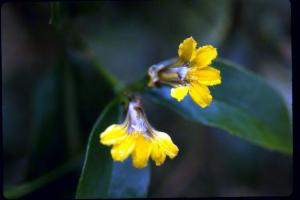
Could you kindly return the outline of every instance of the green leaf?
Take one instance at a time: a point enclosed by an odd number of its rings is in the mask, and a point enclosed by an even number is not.
[[[86,155],[82,171],[77,188],[76,198],[106,198],[129,197],[145,197],[149,183],[150,170],[149,166],[143,169],[137,169],[133,168],[130,159],[128,159],[122,163],[112,161],[110,151],[110,147],[107,147],[99,143],[99,134],[105,130],[109,125],[118,123],[121,111],[119,103],[115,100],[108,105],[98,119],[95,124],[90,134],[89,140],[88,142]]]
[[[192,121],[199,122],[206,125],[221,128],[233,134],[263,147],[288,154],[292,154],[292,138],[291,123],[287,108],[281,96],[263,80],[255,75],[230,62],[219,59],[211,65],[220,70],[222,78],[222,84],[210,88],[213,98],[211,105],[204,109],[196,105],[188,95],[182,102],[178,102],[174,99],[170,97],[170,89],[166,87],[157,88],[149,91],[150,95],[155,102],[165,105],[169,107],[187,119]]]
[[[79,181],[77,191],[76,198],[105,198],[107,195],[109,187],[112,171],[112,158],[111,160],[109,149],[99,143],[99,134],[106,128],[110,125],[117,122],[119,114],[119,106],[115,101],[106,108],[97,120],[90,134],[89,140],[87,145],[87,149],[84,163],[81,175]]]
[[[146,197],[147,193],[147,191],[150,181],[150,167],[148,163],[148,166],[142,169],[137,169],[132,166],[132,162],[131,158],[129,159],[128,159],[122,163],[118,162],[114,162],[113,167],[112,179],[111,182],[108,194],[109,199],[110,198],[123,198],[142,197]]]

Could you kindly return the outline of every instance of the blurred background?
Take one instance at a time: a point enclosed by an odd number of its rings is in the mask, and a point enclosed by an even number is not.
[[[52,4],[52,10],[50,3],[5,3],[1,9],[2,79],[4,189],[42,177],[51,182],[24,197],[29,199],[46,195],[73,198],[82,166],[82,157],[86,147],[88,137],[95,120],[114,95],[114,91],[108,85],[114,80],[108,76],[100,76],[104,69],[126,85],[144,76],[149,66],[163,60],[177,56],[178,45],[187,37],[193,36],[200,46],[210,44],[217,47],[219,56],[239,64],[264,78],[282,95],[291,113],[292,98],[291,67],[290,6],[287,0],[250,0],[197,0],[191,1],[139,1],[130,2],[110,1],[75,3],[60,2]],[[152,162],[152,174],[148,197],[187,197],[288,195],[292,193],[292,158],[281,154],[264,149],[218,129],[199,125],[186,121],[168,109],[153,105],[145,98],[145,109],[150,122],[157,129],[169,133],[181,151],[173,161],[168,160],[160,167],[155,167]]]

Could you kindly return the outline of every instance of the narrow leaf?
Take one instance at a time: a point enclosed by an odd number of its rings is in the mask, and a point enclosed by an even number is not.
[[[264,80],[234,64],[223,60],[218,60],[211,65],[220,70],[222,77],[222,84],[214,87],[210,87],[213,98],[211,105],[203,109],[196,105],[188,95],[182,102],[178,102],[170,96],[170,89],[166,87],[157,88],[149,91],[150,95],[155,102],[165,105],[169,107],[187,119],[207,125],[223,129],[235,135],[266,148],[282,152],[288,154],[292,154],[292,139],[291,124],[287,108],[281,96],[271,87]]]
[[[150,167],[148,163],[148,166],[142,169],[137,169],[132,166],[132,159],[128,159],[122,163],[118,162],[114,162],[113,167],[112,179],[109,190],[108,197],[111,198],[125,198],[142,197],[146,197],[148,188],[150,181]]]
[[[76,196],[76,198],[106,198],[108,192],[112,171],[112,160],[110,156],[109,148],[99,144],[99,135],[105,128],[114,123],[118,120],[119,112],[119,103],[113,102],[108,105],[100,116],[97,120],[92,130],[88,141],[86,154],[84,163],[81,175],[79,181]]]

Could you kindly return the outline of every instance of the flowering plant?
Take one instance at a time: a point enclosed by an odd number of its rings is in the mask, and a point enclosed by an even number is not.
[[[236,12],[240,5],[230,9],[230,1],[215,1],[204,0],[192,2],[178,1],[172,2],[172,10],[166,2],[148,2],[144,5],[160,5],[151,7],[137,5],[138,9],[127,3],[116,6],[117,2],[86,3],[86,5],[55,2],[49,3],[50,24],[45,23],[45,14],[39,11],[32,15],[36,8],[46,9],[41,3],[27,11],[27,6],[3,5],[4,16],[16,13],[24,18],[25,25],[29,25],[30,34],[21,39],[35,43],[23,49],[24,55],[18,50],[18,57],[37,55],[32,68],[40,69],[40,62],[45,69],[24,75],[23,70],[17,78],[4,72],[4,155],[6,162],[4,175],[13,177],[4,184],[4,195],[8,198],[34,197],[53,194],[63,198],[67,195],[81,199],[93,198],[126,198],[154,196],[163,191],[172,196],[184,196],[192,191],[205,195],[213,195],[220,191],[234,191],[221,181],[216,188],[210,180],[226,179],[231,175],[239,181],[249,178],[245,183],[245,187],[260,193],[264,190],[247,184],[255,181],[267,186],[275,181],[270,177],[275,175],[290,181],[290,165],[293,152],[292,124],[288,106],[282,96],[290,98],[292,93],[273,83],[269,71],[262,78],[258,74],[269,58],[271,73],[282,74],[276,57],[280,54],[289,57],[287,45],[276,34],[285,32],[269,28],[279,23],[271,20],[266,27],[258,15],[253,15],[254,23],[258,28],[259,37],[250,44],[234,25],[243,20],[230,20],[231,17],[240,16],[228,10]],[[7,48],[14,48],[18,42],[10,39],[15,34],[6,23],[18,20],[14,17],[4,23],[4,68],[13,73],[20,62],[11,62],[16,56]],[[267,157],[282,165],[261,179],[260,174],[267,172],[271,162]],[[55,187],[47,184],[64,177],[64,182]],[[270,29],[273,35],[264,41],[264,31]],[[30,142],[28,154],[24,151],[25,137]],[[198,184],[206,185],[208,194],[203,194]],[[29,79],[34,76],[30,84],[19,84],[22,79]],[[224,176],[214,172],[214,167],[222,169]],[[28,87],[35,84],[37,90],[27,92]],[[21,127],[18,123],[22,117],[27,119]],[[229,58],[246,66],[239,65],[221,57]],[[278,48],[273,52],[268,52],[265,47]],[[262,172],[254,169],[257,162],[261,167]],[[13,93],[16,87],[20,87],[18,96]],[[25,132],[24,125],[30,132],[24,136]],[[12,78],[17,83],[9,85]],[[238,3],[245,4],[254,3],[245,1]],[[265,56],[254,56],[258,52]],[[229,159],[238,155],[240,159]],[[281,194],[285,189],[280,190],[276,191]],[[21,102],[19,108],[15,102]],[[55,193],[64,184],[61,191]],[[87,15],[94,10],[94,15]],[[70,173],[73,179],[67,178]],[[266,14],[275,12],[260,12]],[[26,96],[32,93],[32,98]],[[164,20],[157,20],[157,16]]]

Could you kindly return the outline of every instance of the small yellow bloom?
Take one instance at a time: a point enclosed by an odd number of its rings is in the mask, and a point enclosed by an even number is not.
[[[142,108],[139,101],[134,100],[129,103],[127,115],[124,123],[120,124],[114,124],[108,127],[104,132],[100,134],[100,142],[105,145],[113,145],[111,152],[113,160],[122,162],[132,155],[133,166],[137,168],[143,168],[147,165],[149,157],[150,157],[154,160],[156,165],[158,166],[164,163],[166,156],[169,156],[171,159],[175,157],[179,151],[177,147],[172,141],[169,135],[163,132],[160,132],[156,130],[150,125]]]
[[[161,65],[155,65],[149,69],[149,74],[151,78],[149,85],[153,86],[155,82],[159,82],[171,85],[172,87],[170,95],[179,101],[183,100],[188,93],[195,102],[203,108],[211,104],[212,98],[208,86],[216,85],[221,83],[221,78],[220,71],[210,66],[212,62],[217,56],[217,49],[210,45],[203,46],[197,49],[196,47],[197,45],[196,41],[191,37],[189,37],[182,42],[179,46],[178,53],[178,59],[176,64],[169,66],[161,67]]]
[[[176,84],[174,88],[171,89],[171,96],[179,101],[181,101],[188,93],[197,104],[204,108],[210,104],[212,100],[212,97],[209,90],[207,86],[217,85],[221,83],[220,71],[210,66],[209,66],[212,62],[217,56],[217,49],[210,45],[207,45],[196,49],[197,43],[191,36],[182,42],[179,46],[178,54],[179,56],[178,62],[182,67],[170,69],[174,72],[176,72],[181,80],[181,84]]]

